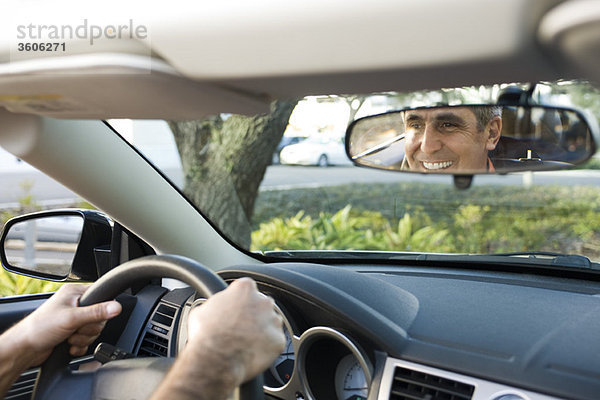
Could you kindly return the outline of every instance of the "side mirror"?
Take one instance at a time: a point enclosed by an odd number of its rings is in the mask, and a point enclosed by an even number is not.
[[[407,109],[369,116],[354,121],[348,128],[346,136],[346,150],[349,157],[355,164],[380,169],[407,172],[459,174],[502,173],[521,171],[553,170],[571,167],[589,159],[597,150],[590,126],[582,114],[573,109],[543,106],[477,105],[454,106],[427,107]]]
[[[107,255],[110,250],[112,231],[110,220],[103,214],[93,210],[58,210],[28,214],[10,219],[5,225],[0,237],[0,257],[3,267],[11,272],[38,278],[57,281],[88,282],[94,281],[100,276],[97,259],[102,258],[103,250]]]

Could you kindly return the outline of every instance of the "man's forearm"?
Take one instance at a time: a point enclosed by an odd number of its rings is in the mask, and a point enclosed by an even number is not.
[[[17,328],[13,327],[0,335],[0,398],[3,398],[11,386],[23,372],[29,368],[35,358],[35,354],[31,354]]]
[[[190,351],[186,349],[179,356],[150,400],[156,400],[168,398],[175,400],[225,400],[229,398],[240,383],[240,378],[244,373],[238,369],[242,367],[226,359],[227,355],[212,351]]]

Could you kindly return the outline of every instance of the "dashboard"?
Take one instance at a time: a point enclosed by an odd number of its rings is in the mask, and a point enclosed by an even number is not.
[[[281,263],[259,266],[242,266],[218,272],[228,282],[245,275],[254,278],[262,292],[273,297],[284,320],[287,342],[286,348],[264,374],[264,391],[266,399],[364,400],[443,399],[532,400],[558,398],[597,399],[600,393],[600,284],[594,281],[511,272],[441,268],[374,266],[328,266],[315,264]],[[136,294],[135,306],[129,310],[129,321],[116,345],[139,356],[175,357],[186,341],[186,319],[190,309],[201,302],[189,287],[170,291],[158,286],[149,285]]]

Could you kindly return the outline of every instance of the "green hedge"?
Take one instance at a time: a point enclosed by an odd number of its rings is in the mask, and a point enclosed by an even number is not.
[[[341,249],[350,250],[403,250],[413,248],[425,248],[430,252],[445,246],[448,231],[442,230],[437,231],[431,226],[425,226],[424,221],[413,218],[407,213],[397,224],[393,225],[378,212],[354,212],[349,205],[333,215],[328,213],[321,213],[319,217],[315,219],[300,212],[296,215],[288,219],[275,218],[268,222],[261,224],[259,229],[252,233],[253,250],[299,250],[306,249],[329,250]]]
[[[0,271],[0,297],[16,295],[53,292],[59,288],[62,283],[54,282],[38,279],[28,277],[11,273],[1,268]]]
[[[600,259],[600,191],[594,187],[565,187],[541,186],[529,188],[480,186],[461,192],[445,185],[402,184],[345,185],[325,188],[262,192],[257,202],[252,239],[253,250],[301,249],[348,249],[484,253],[539,250],[583,254],[593,259]]]

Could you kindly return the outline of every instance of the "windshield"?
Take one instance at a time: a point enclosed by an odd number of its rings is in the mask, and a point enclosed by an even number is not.
[[[594,158],[575,170],[476,176],[469,190],[457,190],[451,176],[381,171],[353,166],[344,151],[344,134],[349,123],[359,118],[408,106],[474,104],[494,101],[503,85],[448,90],[344,96],[319,96],[273,103],[268,113],[256,116],[222,114],[208,117],[200,121],[146,121],[114,120],[109,122],[172,180],[224,236],[243,249],[261,253],[283,250],[343,250],[482,254],[497,253],[548,252],[584,255],[595,261],[600,260],[600,160]],[[558,82],[538,85],[532,98],[540,104],[576,106],[590,115],[600,115],[600,93],[584,82]],[[369,252],[360,255],[368,259]]]

